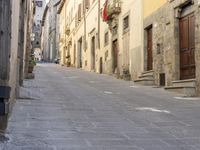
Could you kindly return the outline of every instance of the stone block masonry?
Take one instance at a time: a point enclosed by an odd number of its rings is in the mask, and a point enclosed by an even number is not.
[[[194,12],[195,18],[195,54],[196,76],[196,87],[197,93],[199,96],[200,90],[200,50],[199,52],[200,46],[200,10],[197,0],[194,0],[194,2],[187,1],[175,0],[164,5],[158,10],[144,20],[144,29],[151,25],[152,25],[153,29],[153,65],[155,78],[155,82],[158,86],[160,81],[159,77],[161,73],[165,73],[166,86],[172,86],[172,81],[180,80],[180,59],[179,36],[180,32],[179,27],[179,19]]]

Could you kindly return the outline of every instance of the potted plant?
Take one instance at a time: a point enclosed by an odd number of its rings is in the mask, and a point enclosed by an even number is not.
[[[33,57],[30,57],[29,59],[28,72],[28,73],[32,73],[35,65],[36,65],[36,62]]]

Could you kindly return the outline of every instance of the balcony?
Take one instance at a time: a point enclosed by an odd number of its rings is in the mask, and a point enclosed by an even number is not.
[[[70,34],[70,28],[71,27],[67,26],[65,28],[65,34],[69,36]]]
[[[111,20],[113,20],[115,16],[119,15],[121,12],[121,1],[119,0],[112,0],[112,2],[109,1],[107,8],[107,15],[108,21]]]

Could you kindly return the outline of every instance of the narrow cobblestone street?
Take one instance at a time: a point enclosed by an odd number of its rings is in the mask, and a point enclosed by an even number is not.
[[[107,75],[103,75],[70,68],[62,67],[58,65],[42,63],[38,65],[35,70],[36,80],[29,80],[25,81],[24,85],[21,89],[21,95],[14,106],[13,111],[9,119],[8,126],[6,133],[7,140],[1,144],[1,150],[200,150],[200,99],[190,99],[174,98],[176,95],[167,92],[160,88],[145,87],[136,85],[132,82],[119,80]]]

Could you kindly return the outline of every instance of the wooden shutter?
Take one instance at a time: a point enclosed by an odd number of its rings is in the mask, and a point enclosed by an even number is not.
[[[90,0],[85,0],[85,8],[88,9],[89,9],[90,5]]]
[[[179,28],[180,34],[179,36],[180,40],[180,79],[188,79],[195,78],[195,68],[196,70],[195,63],[195,19],[194,14],[192,14],[190,15],[185,17],[181,19],[180,20],[180,24]]]
[[[78,21],[81,21],[81,4],[79,4],[78,9]]]

